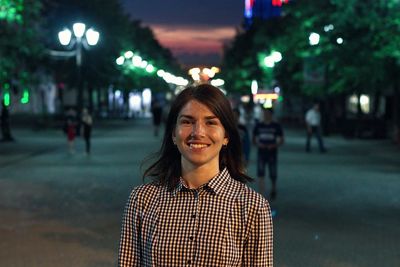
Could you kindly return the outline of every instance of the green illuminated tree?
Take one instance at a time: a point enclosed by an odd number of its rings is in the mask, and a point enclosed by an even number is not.
[[[4,86],[5,82],[9,84],[13,80],[18,82],[31,80],[33,78],[29,75],[36,66],[38,61],[43,55],[43,47],[40,40],[41,35],[40,32],[41,13],[42,5],[40,1],[30,0],[20,0],[10,1],[2,0],[0,7],[0,59],[0,85]],[[11,89],[19,89],[15,87]]]
[[[256,21],[248,31],[239,31],[230,45],[225,47],[222,65],[222,75],[226,82],[225,88],[232,92],[244,93],[246,94],[250,93],[250,87],[252,80],[257,80],[260,86],[264,88],[269,88],[274,82],[273,69],[265,67],[263,60],[265,56],[269,54],[274,50],[280,50],[279,45],[276,41],[277,37],[280,33],[282,24],[279,19],[267,21]]]
[[[224,70],[231,79],[242,78],[232,73],[240,72],[243,57],[232,57],[235,53],[248,56],[260,54],[267,48],[278,47],[284,59],[274,67],[273,77],[284,89],[286,93],[300,93],[311,98],[318,98],[333,104],[347,94],[371,94],[377,97],[386,94],[394,94],[393,107],[394,121],[397,121],[397,127],[400,128],[399,94],[400,42],[400,2],[396,0],[368,0],[364,1],[352,0],[323,0],[319,1],[304,0],[292,2],[288,5],[284,6],[282,18],[273,22],[279,30],[280,34],[268,31],[268,22],[257,28],[251,36],[257,37],[265,47],[255,45],[257,38],[247,38],[248,46],[239,46],[238,35],[225,55],[224,62],[229,62]],[[308,38],[311,32],[316,32],[321,36],[318,45],[310,46]],[[373,108],[373,114],[378,108],[379,100]]]
[[[222,76],[225,81],[225,88],[232,92],[238,92],[244,94],[249,93],[250,83],[251,85],[251,80],[256,78],[255,75],[258,69],[257,64],[256,66],[257,60],[256,56],[253,52],[252,47],[252,41],[254,33],[254,30],[239,32],[238,33],[233,41],[230,45],[225,47],[224,58],[222,66]]]
[[[22,13],[24,9],[23,0],[0,0],[0,20],[5,20],[10,23],[14,22],[21,23],[22,23],[23,19],[22,17]]]

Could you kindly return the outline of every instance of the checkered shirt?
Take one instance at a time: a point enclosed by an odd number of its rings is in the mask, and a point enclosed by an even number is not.
[[[169,191],[164,187],[152,183],[136,187],[131,194],[125,210],[121,235],[118,262],[120,266],[218,266],[255,266],[273,267],[273,238],[272,219],[268,202],[260,195],[242,183],[233,179],[225,168],[208,183],[197,189],[187,189],[181,181],[173,191]]]

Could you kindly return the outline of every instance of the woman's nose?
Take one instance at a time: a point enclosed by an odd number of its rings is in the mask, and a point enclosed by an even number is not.
[[[203,124],[199,122],[197,122],[193,124],[192,131],[192,136],[204,136],[205,134],[205,128]]]

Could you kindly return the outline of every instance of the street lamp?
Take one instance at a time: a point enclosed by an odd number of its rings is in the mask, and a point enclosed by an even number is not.
[[[318,45],[320,40],[320,35],[318,33],[312,32],[311,34],[310,32],[309,39],[309,43],[311,46]]]
[[[58,33],[58,37],[61,44],[65,46],[75,47],[75,52],[76,62],[77,66],[81,66],[82,62],[82,47],[88,49],[92,46],[95,46],[98,42],[100,36],[99,32],[95,31],[94,29],[90,28],[86,31],[86,25],[83,23],[73,23],[73,33],[75,38],[72,38],[72,32],[67,28],[66,28]]]
[[[86,49],[90,49],[90,46],[94,46],[99,42],[100,33],[91,28],[86,30],[86,24],[79,22],[73,24],[73,31],[66,28],[58,33],[59,42],[64,46],[69,46],[67,47],[74,50],[69,53],[65,53],[64,56],[75,56],[76,60],[77,69],[78,91],[77,104],[79,113],[82,108],[83,92],[81,72],[82,58],[82,46]],[[58,55],[62,55],[59,52]]]
[[[275,65],[275,63],[277,63],[281,61],[282,59],[282,54],[280,52],[276,51],[272,51],[270,55],[269,55],[264,58],[264,62],[265,66],[269,68],[273,68]]]

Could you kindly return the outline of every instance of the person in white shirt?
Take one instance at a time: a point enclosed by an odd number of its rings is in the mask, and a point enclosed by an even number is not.
[[[321,119],[320,108],[318,103],[315,103],[312,108],[307,111],[305,118],[307,130],[306,148],[306,152],[310,152],[311,151],[310,146],[311,139],[313,135],[315,135],[317,139],[319,147],[319,149],[321,153],[325,153],[326,149],[324,145],[321,133]]]

